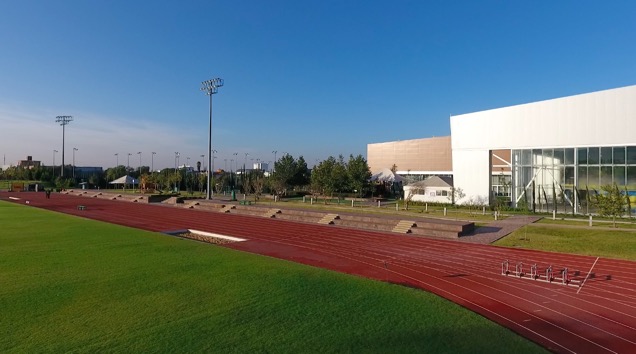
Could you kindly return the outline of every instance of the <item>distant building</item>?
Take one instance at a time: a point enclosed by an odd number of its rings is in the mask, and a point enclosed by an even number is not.
[[[253,169],[256,170],[267,171],[268,169],[268,164],[266,163],[258,162],[253,164]]]
[[[75,169],[75,174],[76,178],[88,179],[91,175],[98,175],[98,176],[103,174],[103,168],[101,167],[88,167],[76,166]]]
[[[17,166],[20,167],[28,169],[31,169],[36,167],[40,167],[41,163],[41,161],[36,161],[32,159],[32,156],[27,156],[27,159],[25,160],[21,160],[19,161]]]

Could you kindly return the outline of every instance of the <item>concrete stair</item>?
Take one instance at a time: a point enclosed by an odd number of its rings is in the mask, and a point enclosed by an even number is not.
[[[409,233],[411,232],[411,228],[416,225],[416,223],[412,221],[406,220],[400,220],[396,226],[392,229],[392,232],[400,233],[404,234]]]
[[[263,217],[270,218],[275,218],[277,214],[280,214],[281,212],[281,210],[279,209],[268,209],[263,215]]]
[[[318,223],[323,224],[334,224],[334,221],[339,218],[339,215],[329,213],[325,215],[318,221]]]

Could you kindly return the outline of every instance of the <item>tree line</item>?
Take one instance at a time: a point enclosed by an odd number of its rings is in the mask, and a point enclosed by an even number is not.
[[[318,163],[313,169],[309,169],[303,156],[296,158],[289,154],[284,154],[275,164],[272,173],[260,170],[217,171],[213,174],[212,187],[216,193],[233,190],[243,193],[259,196],[265,192],[281,196],[302,192],[318,195],[333,196],[345,194],[360,196],[365,196],[371,191],[370,182],[371,173],[366,160],[362,155],[355,156],[350,155],[347,162],[341,154],[338,158],[332,156]],[[93,187],[107,188],[109,182],[126,175],[138,179],[143,187],[160,191],[204,191],[207,187],[207,177],[205,173],[183,169],[166,168],[160,171],[151,172],[147,165],[134,169],[121,165],[107,169],[100,174],[95,173],[85,178],[72,178],[72,169],[65,170],[65,178],[54,175],[60,171],[58,166],[55,171],[52,167],[42,166],[32,168],[12,167],[4,171],[0,171],[0,178],[6,180],[42,181],[57,188],[68,188],[76,186],[80,182],[87,182]]]

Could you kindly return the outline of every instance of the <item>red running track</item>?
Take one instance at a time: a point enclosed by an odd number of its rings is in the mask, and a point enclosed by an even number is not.
[[[555,352],[564,353],[636,353],[636,262],[629,261],[478,245],[444,240],[342,228],[329,226],[185,209],[161,205],[152,205],[85,197],[55,194],[48,200],[43,193],[0,193],[0,199],[37,207],[146,230],[159,232],[181,229],[193,229],[244,238],[249,241],[228,244],[224,247],[270,256],[337,271],[419,288],[435,293],[478,313]],[[542,270],[551,265],[556,270],[567,267],[574,281],[584,282],[583,286],[566,286],[556,282],[550,283],[500,274],[503,260],[509,260],[513,271],[517,262],[523,262],[527,273],[531,264],[535,264]],[[79,204],[87,206],[85,211],[76,210]]]

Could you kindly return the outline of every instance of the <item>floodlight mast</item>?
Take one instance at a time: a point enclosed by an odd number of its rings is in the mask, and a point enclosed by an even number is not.
[[[64,177],[64,157],[65,147],[64,149],[65,141],[65,125],[69,124],[72,120],[73,122],[73,117],[71,116],[57,116],[56,118],[56,122],[60,123],[60,124],[63,128],[63,140],[62,155],[61,176],[62,177]]]
[[[208,156],[208,161],[207,182],[206,199],[210,200],[212,197],[211,178],[214,171],[211,171],[212,161],[212,107],[212,95],[218,93],[218,88],[224,86],[224,80],[220,78],[216,78],[204,81],[202,83],[201,91],[203,91],[210,97],[209,104],[209,121],[208,144],[208,150],[207,148]]]

